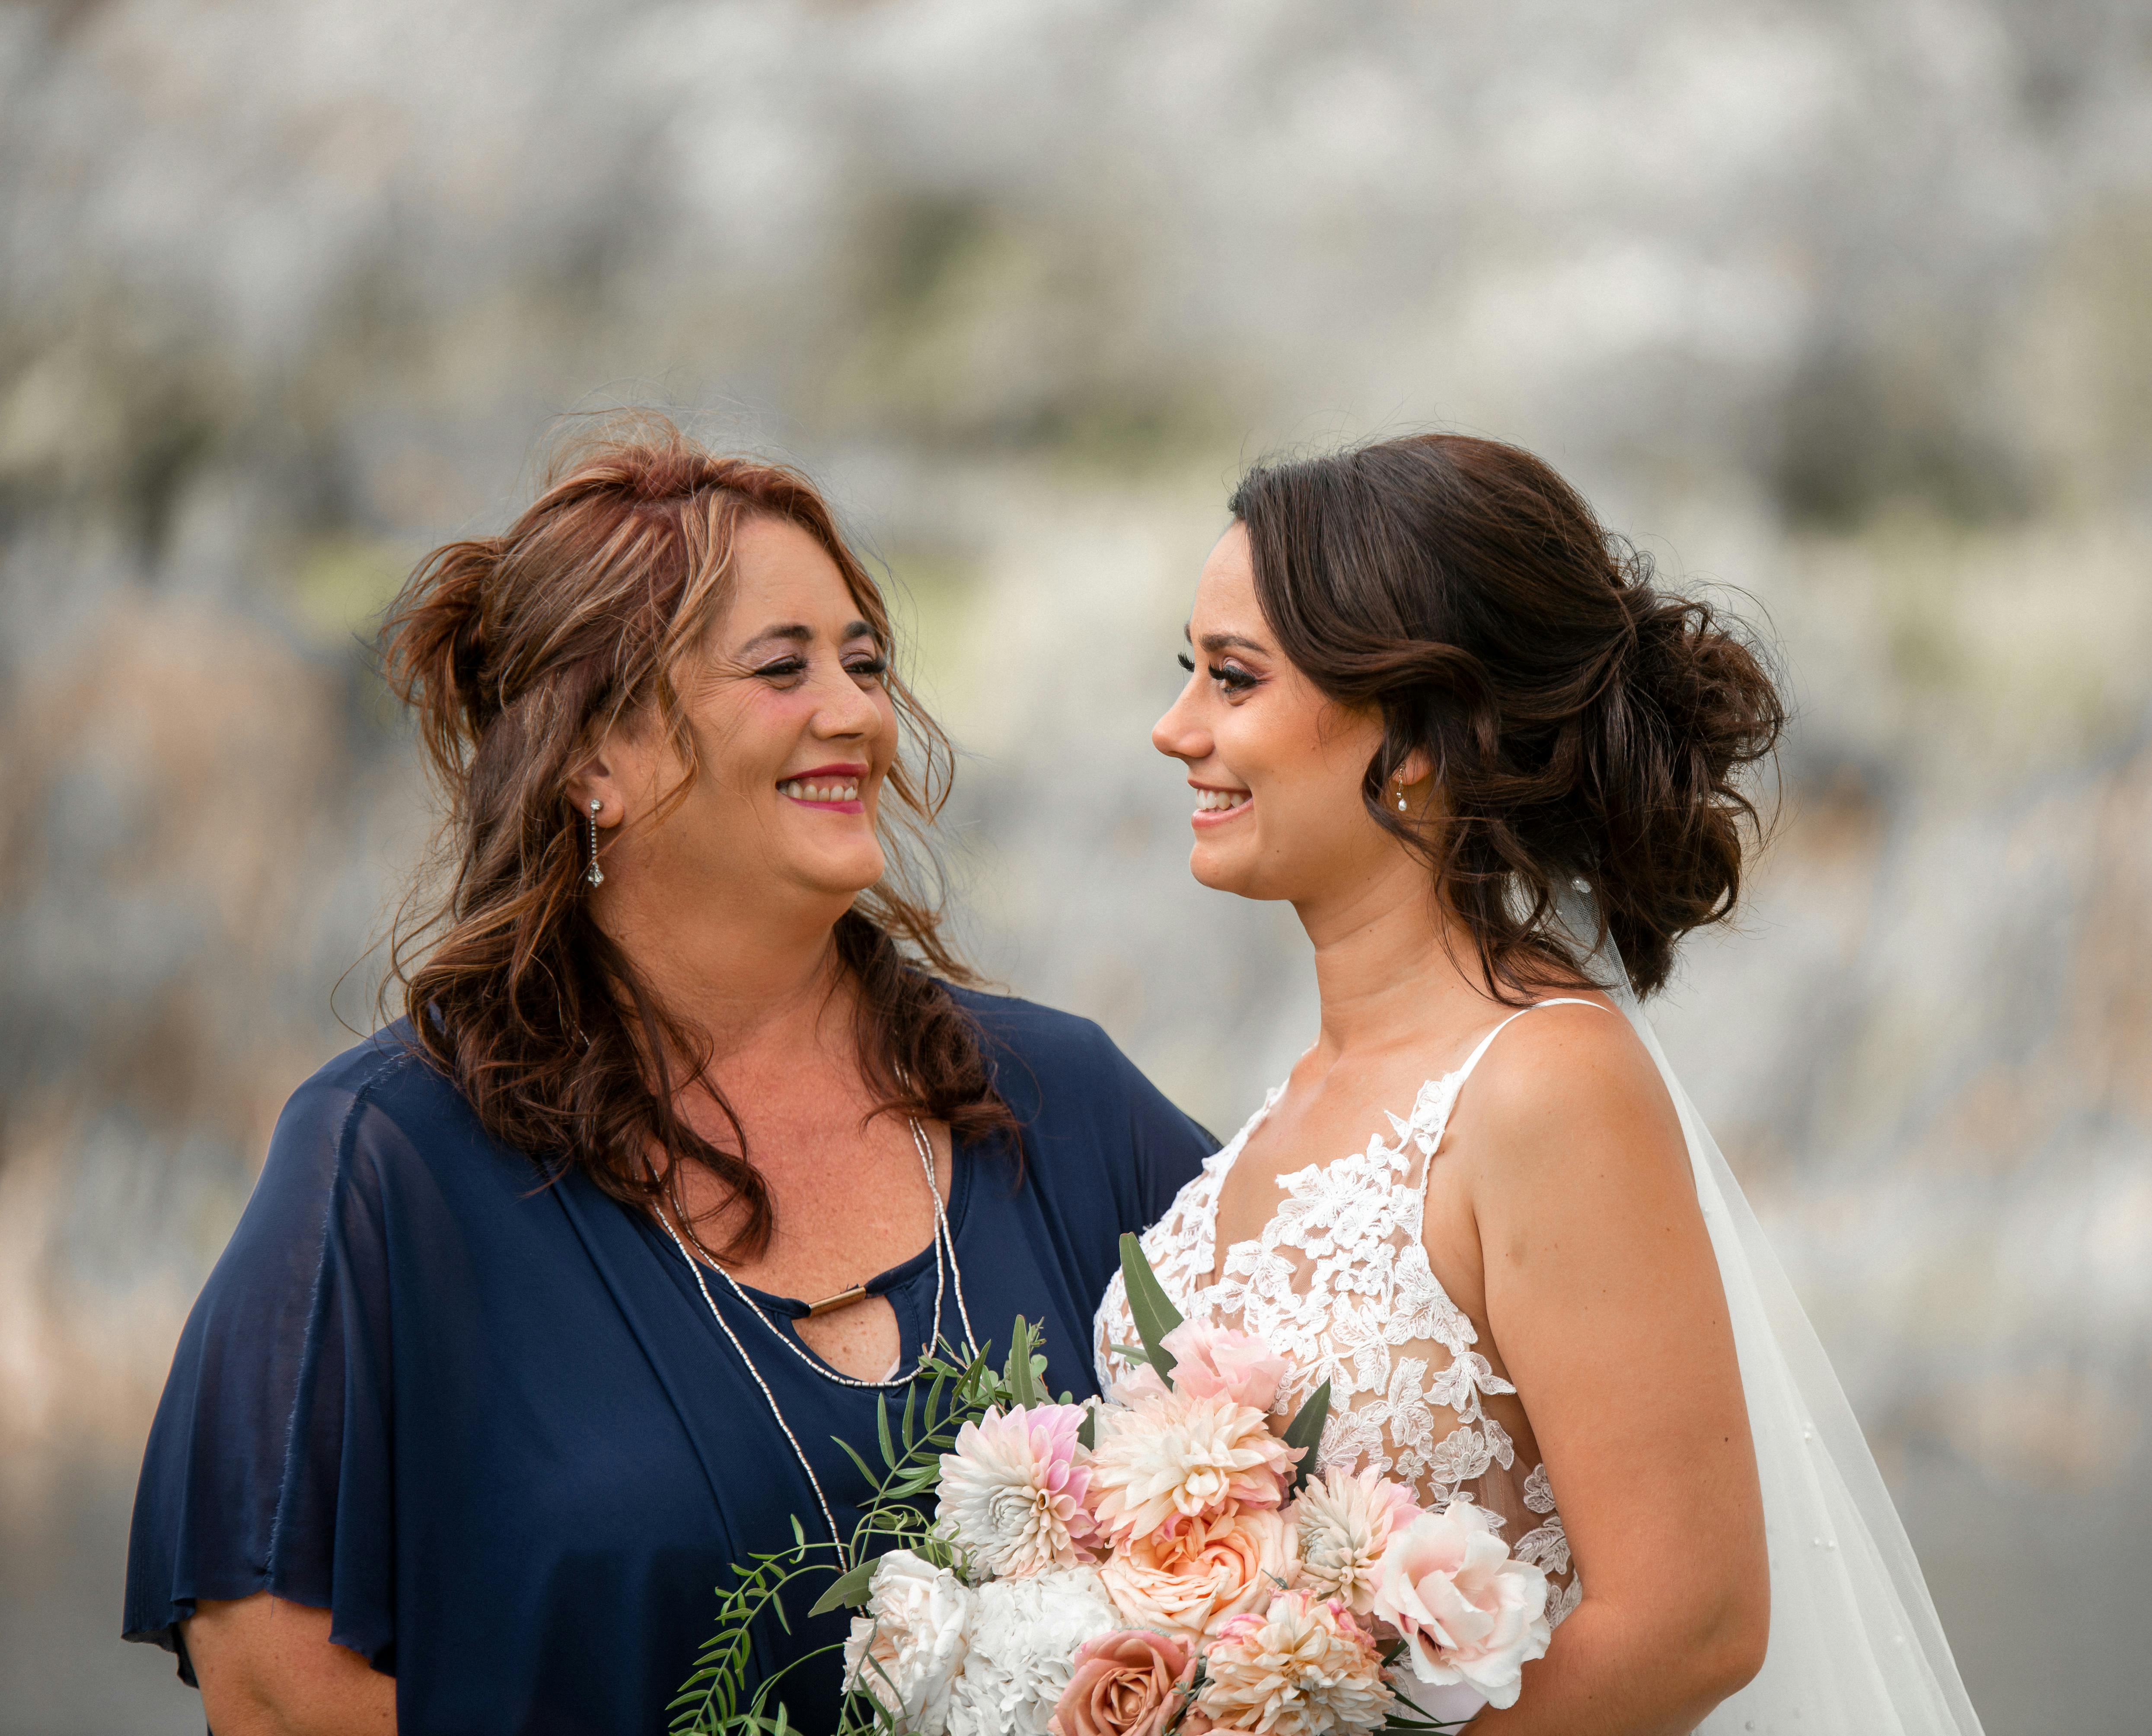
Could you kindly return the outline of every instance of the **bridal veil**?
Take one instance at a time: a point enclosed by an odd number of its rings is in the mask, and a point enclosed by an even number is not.
[[[1591,962],[1651,1053],[1682,1119],[1698,1197],[1723,1276],[1757,1456],[1770,1557],[1771,1621],[1767,1659],[1758,1678],[1699,1725],[1700,1736],[1977,1736],[1981,1727],[1960,1678],[1912,1548],[1855,1418],[1812,1326],[1712,1134],[1676,1076],[1611,946],[1603,940]],[[1587,952],[1599,926],[1588,894],[1564,900],[1564,920]]]

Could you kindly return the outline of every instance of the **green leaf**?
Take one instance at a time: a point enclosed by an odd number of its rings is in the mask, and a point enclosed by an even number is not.
[[[862,1475],[870,1488],[879,1488],[881,1480],[857,1451],[840,1438],[832,1436],[833,1439],[859,1469]]]
[[[1295,1495],[1306,1484],[1312,1470],[1317,1446],[1330,1410],[1331,1383],[1326,1379],[1307,1399],[1285,1429],[1282,1437],[1287,1445],[1303,1449],[1296,1470],[1292,1491]]]
[[[1030,1406],[1043,1403],[1043,1395],[1034,1379],[1032,1362],[1035,1340],[1034,1330],[1022,1315],[1017,1317],[1011,1334],[1011,1345],[1002,1378],[1010,1392],[1013,1405]]]
[[[919,1392],[916,1383],[907,1388],[906,1400],[901,1426],[901,1439],[908,1454],[916,1444],[915,1422]]]
[[[887,1398],[885,1393],[878,1397],[876,1417],[878,1439],[886,1465],[893,1470],[899,1460],[891,1431]]]
[[[1109,1348],[1113,1352],[1139,1365],[1150,1363],[1150,1353],[1140,1344],[1129,1344],[1109,1342]]]
[[[840,1576],[809,1610],[810,1619],[840,1607],[863,1607],[867,1600],[872,1576],[879,1560],[864,1561]]]
[[[1150,1363],[1162,1378],[1170,1380],[1175,1358],[1161,1347],[1164,1337],[1183,1322],[1183,1318],[1165,1292],[1134,1234],[1124,1234],[1120,1239],[1121,1263],[1130,1312]]]
[[[1087,1407],[1084,1419],[1078,1429],[1077,1437],[1079,1443],[1087,1449],[1094,1449],[1096,1444],[1096,1431],[1097,1414],[1096,1409]]]

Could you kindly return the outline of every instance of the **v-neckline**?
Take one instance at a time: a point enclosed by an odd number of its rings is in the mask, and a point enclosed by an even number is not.
[[[1254,1236],[1236,1241],[1220,1250],[1216,1224],[1225,1185],[1245,1151],[1247,1140],[1288,1093],[1290,1079],[1268,1090],[1265,1099],[1213,1161],[1217,1179],[1203,1217],[1202,1245],[1206,1263],[1190,1302],[1210,1294],[1222,1279],[1222,1261],[1245,1246],[1260,1246],[1279,1215],[1275,1209]],[[1458,1086],[1472,1068],[1469,1061],[1450,1072],[1424,1080],[1415,1094],[1410,1113],[1403,1119],[1385,1108],[1379,1111],[1393,1129],[1388,1139],[1378,1133],[1372,1139],[1394,1158],[1414,1135],[1428,1104],[1439,1103],[1442,1109],[1424,1153],[1429,1167],[1446,1132]],[[1367,1155],[1365,1148],[1343,1150],[1331,1159],[1278,1172],[1272,1184],[1281,1188],[1280,1204],[1292,1195],[1282,1186],[1288,1175],[1326,1172],[1340,1164]]]

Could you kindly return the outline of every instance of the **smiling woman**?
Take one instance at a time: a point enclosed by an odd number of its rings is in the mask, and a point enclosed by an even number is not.
[[[405,1015],[302,1085],[281,1119],[254,1199],[188,1322],[147,1452],[134,1524],[126,1633],[175,1648],[219,1736],[287,1732],[652,1732],[690,1667],[728,1564],[791,1542],[793,1516],[848,1536],[865,1487],[835,1442],[872,1439],[876,1407],[931,1348],[1020,1313],[1045,1326],[1056,1388],[1094,1390],[1083,1340],[1122,1235],[1154,1218],[1215,1143],[1151,1089],[1094,1026],[973,988],[907,870],[947,788],[947,746],[892,671],[887,610],[811,484],[779,466],[712,454],[662,426],[580,449],[507,532],[441,548],[412,576],[387,628],[389,678],[411,706],[446,797],[447,893],[396,948]],[[756,1628],[757,1675],[802,1664],[783,1693],[798,1728],[834,1723],[842,1613]]]

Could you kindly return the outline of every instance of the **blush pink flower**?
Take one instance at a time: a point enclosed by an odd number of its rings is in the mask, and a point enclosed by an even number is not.
[[[1186,1321],[1165,1335],[1161,1347],[1176,1359],[1170,1380],[1175,1391],[1195,1398],[1221,1397],[1266,1413],[1271,1409],[1288,1366],[1262,1338],[1206,1322]]]
[[[1099,1526],[1117,1546],[1178,1520],[1208,1520],[1236,1510],[1276,1508],[1284,1498],[1286,1481],[1301,1454],[1270,1432],[1264,1413],[1220,1395],[1200,1397],[1179,1392],[1160,1392],[1099,1413],[1098,1440],[1091,1458],[1090,1500]]]
[[[1205,1654],[1205,1683],[1200,1693],[1198,1708],[1218,1726],[1256,1736],[1365,1736],[1385,1722],[1395,1698],[1383,1678],[1381,1656],[1372,1638],[1341,1602],[1303,1591],[1279,1592],[1263,1611],[1235,1617],[1225,1622]]]
[[[1074,1670],[1048,1723],[1049,1736],[1161,1736],[1182,1705],[1198,1664],[1194,1645],[1150,1630],[1124,1630],[1086,1642],[1077,1652]]]
[[[1499,1708],[1513,1705],[1520,1689],[1522,1665],[1545,1654],[1550,1639],[1546,1576],[1539,1567],[1511,1559],[1489,1514],[1459,1498],[1439,1513],[1426,1512],[1392,1538],[1378,1566],[1371,1607],[1373,1617],[1394,1627],[1405,1641],[1413,1674],[1422,1683],[1444,1688],[1462,1683]]]
[[[1296,1536],[1290,1519],[1276,1510],[1256,1510],[1177,1524],[1132,1541],[1111,1554],[1099,1571],[1109,1597],[1128,1624],[1190,1640],[1216,1631],[1224,1620],[1261,1607],[1278,1587],[1292,1583],[1297,1571]]]
[[[953,1452],[942,1455],[937,1517],[982,1574],[992,1577],[1018,1576],[1085,1562],[1095,1528],[1088,1505],[1092,1475],[1088,1454],[1077,1438],[1086,1413],[1079,1406],[1048,1404],[1013,1408],[1004,1415],[997,1408],[959,1429]]]

